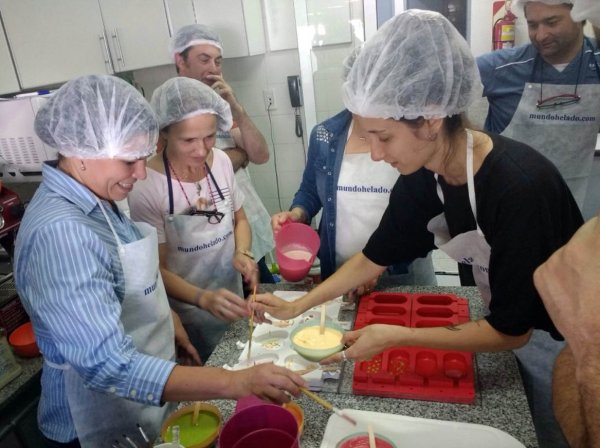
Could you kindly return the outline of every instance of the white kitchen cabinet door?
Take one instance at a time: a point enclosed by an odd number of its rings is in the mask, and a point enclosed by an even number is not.
[[[181,27],[196,23],[193,1],[191,0],[165,0],[169,19],[171,35],[172,37]]]
[[[0,0],[0,8],[10,47],[13,53],[16,70],[22,89],[61,83],[78,76],[88,74],[112,73],[99,5],[96,0]]]
[[[2,25],[0,24],[0,64],[3,68],[0,72],[0,94],[4,94],[18,92],[20,89],[10,54]]]
[[[100,0],[100,5],[102,16],[115,71],[120,72],[168,64],[172,62],[168,52],[170,39],[165,8],[163,0]]]
[[[261,4],[260,0],[194,0],[197,23],[208,25],[218,33],[223,43],[223,58],[231,58],[248,56],[265,53],[265,42]]]

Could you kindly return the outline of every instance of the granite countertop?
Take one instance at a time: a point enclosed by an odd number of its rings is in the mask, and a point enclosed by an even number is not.
[[[352,395],[351,389],[353,362],[347,362],[344,368],[338,393],[319,392],[321,396],[341,409],[347,408],[389,413],[423,418],[465,422],[487,425],[509,433],[529,448],[534,448],[538,446],[525,394],[514,355],[510,352],[480,353],[476,355],[477,396],[475,404],[470,405]],[[305,426],[301,441],[302,448],[316,448],[320,446],[327,422],[332,413],[302,395],[296,400],[305,412]],[[236,341],[247,341],[247,320],[232,324],[206,365],[219,366],[235,363],[242,351],[236,347]],[[476,287],[420,287],[416,286],[388,287],[383,286],[383,291],[417,293],[421,292],[448,293],[469,299],[471,318],[483,317],[486,311]],[[0,409],[33,381],[38,381],[43,361],[41,357],[33,358],[16,358],[23,369],[21,375],[0,389]],[[258,289],[262,292],[280,290],[309,290],[312,285],[281,283],[273,285],[264,284]],[[211,402],[219,407],[225,420],[231,416],[235,407],[235,400],[212,400]],[[340,320],[350,320],[342,314]]]
[[[12,380],[0,389],[0,409],[2,409],[6,403],[16,396],[22,391],[29,386],[31,381],[35,381],[39,382],[39,375],[40,375],[43,362],[43,358],[40,356],[32,358],[23,358],[15,356],[15,358],[22,369],[22,371],[19,376]]]
[[[404,415],[415,417],[472,423],[487,425],[507,432],[529,448],[538,447],[536,436],[522,383],[514,355],[510,352],[476,354],[477,395],[475,404],[471,405],[351,395],[353,362],[346,362],[341,379],[340,393],[319,392],[321,396],[341,409],[348,408]],[[302,395],[296,400],[305,411],[305,425],[301,441],[302,448],[316,448],[320,446],[327,422],[332,413]],[[237,341],[245,342],[247,338],[247,321],[243,320],[232,324],[221,342],[208,360],[207,365],[220,366],[227,364],[234,365],[241,352],[236,346]],[[483,317],[487,311],[476,287],[422,287],[416,286],[386,287],[381,289],[392,292],[420,293],[418,292],[449,293],[468,299],[471,318]],[[258,289],[262,292],[278,290],[309,290],[311,285],[281,283],[273,285],[264,284]],[[232,415],[236,402],[229,400],[211,400],[219,408],[225,421]],[[349,320],[340,315],[340,320]]]

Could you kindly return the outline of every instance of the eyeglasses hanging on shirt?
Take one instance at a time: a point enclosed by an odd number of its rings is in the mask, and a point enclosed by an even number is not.
[[[540,97],[536,104],[537,109],[549,109],[558,108],[569,105],[578,103],[582,98],[577,93],[584,56],[584,46],[582,45],[579,64],[577,73],[576,82],[573,93],[568,93],[556,95],[544,98],[543,93],[543,70],[545,63],[542,58],[536,57],[536,64],[538,59],[541,60],[540,77]]]
[[[178,176],[167,158],[166,152],[166,146],[163,152],[163,161],[165,168],[165,172],[167,180],[169,195],[169,214],[173,214],[173,197],[171,177],[171,173],[174,175],[189,206],[182,212],[183,215],[198,216],[205,216],[210,224],[219,224],[225,216],[224,212],[219,212],[215,204],[215,197],[211,185],[211,180],[214,184],[221,201],[225,201],[225,198],[210,168],[206,162],[204,166],[207,174],[207,182],[209,190],[209,196],[214,206],[214,210],[205,210],[192,205]],[[202,191],[199,182],[196,185],[198,195]]]

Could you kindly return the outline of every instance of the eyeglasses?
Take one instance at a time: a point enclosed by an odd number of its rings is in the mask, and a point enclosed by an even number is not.
[[[577,92],[583,60],[583,46],[582,46],[576,81],[573,93],[561,94],[544,98],[543,93],[543,73],[545,62],[541,59],[540,76],[540,97],[536,104],[537,109],[548,109],[557,108],[578,103],[581,99]],[[534,72],[535,70],[535,63],[534,65]],[[537,57],[536,62],[537,64]]]
[[[575,93],[571,94],[564,94],[553,96],[543,99],[538,100],[536,105],[538,109],[546,109],[555,108],[578,103],[581,99],[581,97]]]
[[[217,224],[221,222],[225,215],[224,213],[217,210],[202,210],[192,207],[187,210],[185,214],[193,216],[205,216],[208,218],[208,222],[212,224]]]

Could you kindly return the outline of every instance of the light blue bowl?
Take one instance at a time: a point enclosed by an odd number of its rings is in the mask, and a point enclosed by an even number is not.
[[[316,326],[320,327],[320,319],[313,319],[299,325],[291,332],[290,337],[291,344],[294,350],[300,355],[306,359],[312,361],[317,362],[343,349],[343,345],[340,339],[340,343],[332,347],[321,349],[313,349],[300,346],[295,343],[294,340],[295,335],[304,328]],[[326,318],[325,327],[339,331],[343,335],[345,330],[338,324]]]

